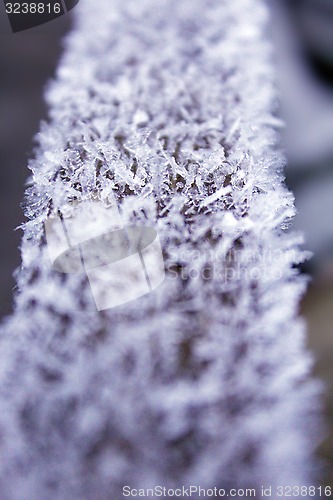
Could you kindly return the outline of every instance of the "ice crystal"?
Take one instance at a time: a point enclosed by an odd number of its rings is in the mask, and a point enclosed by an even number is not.
[[[256,487],[275,484],[307,484],[311,479],[311,456],[315,438],[316,383],[307,380],[312,362],[304,347],[304,325],[297,317],[298,302],[304,286],[293,266],[303,258],[298,239],[284,231],[294,213],[293,198],[282,184],[282,160],[274,126],[279,127],[270,42],[267,38],[267,11],[261,0],[98,0],[85,0],[75,10],[76,24],[68,39],[55,81],[48,88],[49,121],[41,126],[36,154],[29,166],[33,174],[27,194],[21,268],[18,274],[15,312],[2,327],[0,359],[1,499],[122,499],[122,487],[169,486],[196,484],[206,487]],[[95,198],[106,204],[111,195],[117,198],[124,224],[148,225],[157,229],[164,254],[166,280],[154,292],[117,308],[97,313],[85,276],[53,271],[46,247],[44,224],[50,214],[68,210],[72,203]]]

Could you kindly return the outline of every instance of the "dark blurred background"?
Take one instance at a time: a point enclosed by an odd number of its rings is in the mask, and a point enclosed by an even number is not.
[[[20,263],[19,245],[21,237],[21,230],[14,231],[24,220],[21,205],[23,199],[24,185],[29,173],[26,165],[33,152],[33,137],[38,132],[40,120],[46,118],[47,112],[43,100],[43,90],[49,79],[53,76],[62,49],[61,41],[70,26],[70,14],[65,15],[44,25],[18,33],[12,34],[9,29],[9,23],[5,13],[3,1],[0,5],[0,218],[1,222],[0,251],[0,317],[10,313],[12,305],[12,291],[15,284],[13,277],[13,273]]]
[[[304,231],[306,238],[305,246],[313,252],[313,257],[303,266],[302,271],[308,273],[312,280],[300,310],[308,322],[308,343],[316,358],[315,373],[327,384],[324,396],[328,429],[327,436],[318,453],[328,463],[321,482],[333,486],[333,210],[333,0],[282,0],[278,2],[271,1],[273,31],[275,39],[277,65],[281,95],[281,114],[287,124],[283,137],[288,161],[286,172],[287,183],[294,192],[299,213],[295,220],[294,229]],[[54,73],[61,51],[61,39],[70,26],[70,16],[66,15],[45,25],[13,35],[8,31],[9,27],[1,1],[0,8],[0,212],[2,230],[0,241],[0,316],[10,313],[14,283],[13,272],[20,264],[19,245],[22,232],[13,230],[24,220],[20,204],[23,198],[24,186],[28,173],[26,166],[28,158],[32,156],[34,135],[38,131],[40,120],[47,116],[43,100],[43,88]]]
[[[323,485],[327,484],[333,487],[333,4],[332,0],[283,0],[270,3],[273,11],[272,22],[277,58],[277,67],[281,98],[281,113],[286,123],[283,140],[287,156],[286,181],[295,195],[298,212],[292,229],[305,233],[305,247],[313,252],[313,257],[306,262],[301,270],[310,276],[311,280],[307,293],[301,305],[301,313],[308,323],[308,344],[315,357],[314,374],[324,382],[323,403],[327,427],[326,436],[317,453],[326,465],[321,478]]]

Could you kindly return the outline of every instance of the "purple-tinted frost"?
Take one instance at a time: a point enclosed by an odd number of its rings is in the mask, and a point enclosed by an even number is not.
[[[294,212],[293,198],[282,184],[283,159],[277,145],[276,95],[270,43],[267,39],[267,11],[260,0],[83,0],[75,10],[76,25],[68,40],[57,74],[46,95],[51,119],[41,126],[35,158],[29,165],[33,174],[26,200],[26,215],[15,312],[2,327],[0,358],[0,427],[1,499],[121,499],[124,484],[135,487],[197,484],[206,487],[255,487],[280,484],[295,485],[311,482],[311,458],[317,426],[312,414],[316,404],[317,385],[307,379],[312,364],[304,346],[304,325],[297,317],[297,306],[304,286],[293,265],[303,259],[298,239],[285,231]],[[103,202],[115,194],[125,224],[152,225],[158,232],[165,257],[166,279],[157,290],[135,301],[99,314],[95,309],[85,276],[58,273],[52,269],[46,246],[44,224],[50,213],[66,210],[72,201],[98,198]]]

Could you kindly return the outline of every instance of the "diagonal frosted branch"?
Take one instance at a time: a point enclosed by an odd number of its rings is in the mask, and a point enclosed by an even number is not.
[[[307,484],[312,480],[312,451],[317,442],[317,423],[312,414],[317,405],[317,384],[307,379],[312,363],[304,347],[304,325],[297,317],[297,308],[304,284],[293,267],[304,258],[297,238],[285,231],[294,212],[293,198],[281,181],[283,162],[276,133],[276,94],[266,8],[260,0],[139,0],[83,0],[75,10],[76,19],[54,82],[48,88],[49,121],[41,125],[35,159],[31,160],[32,181],[26,195],[22,263],[18,276],[15,312],[2,327],[0,358],[0,449],[3,498],[25,498],[98,499],[122,499],[122,486],[142,487],[188,485],[231,488]],[[81,274],[62,274],[53,269],[47,250],[44,225],[51,213],[67,213],[71,206],[94,198],[105,204],[114,195],[125,225],[151,226],[158,232],[167,275],[163,283],[148,295],[101,313],[95,309],[87,277]]]

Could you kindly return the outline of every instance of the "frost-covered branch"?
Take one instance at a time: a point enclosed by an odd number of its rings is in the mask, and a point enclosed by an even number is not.
[[[122,499],[122,487],[127,484],[135,487],[188,484],[227,488],[309,483],[316,428],[311,412],[316,405],[316,384],[307,380],[311,362],[304,348],[304,326],[297,316],[297,305],[304,286],[293,266],[303,259],[296,238],[284,231],[294,213],[293,198],[282,184],[282,157],[276,145],[275,93],[270,44],[267,40],[267,12],[261,0],[139,0],[85,0],[76,9],[76,26],[69,37],[57,76],[46,94],[51,118],[41,127],[35,159],[29,163],[34,176],[27,193],[22,257],[15,311],[1,329],[0,373],[1,499]],[[155,227],[161,240],[167,279],[152,293],[113,309],[97,313],[85,275],[63,274],[52,269],[45,240],[44,224],[51,213],[64,212],[72,203],[95,198],[103,202],[115,195],[125,223]]]

